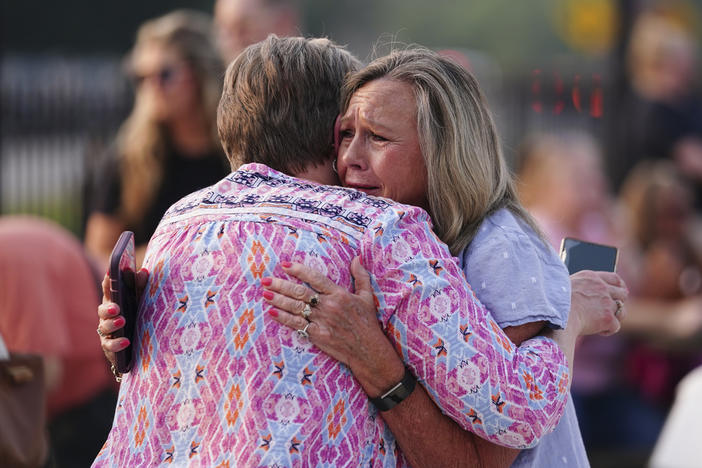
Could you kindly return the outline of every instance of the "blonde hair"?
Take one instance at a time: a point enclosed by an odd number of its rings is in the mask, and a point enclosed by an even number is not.
[[[117,148],[120,159],[121,192],[120,216],[126,224],[138,224],[151,205],[162,183],[168,134],[165,126],[156,119],[148,102],[137,93],[133,111],[120,128],[117,139]],[[146,22],[139,28],[135,45],[130,56],[132,57],[148,44],[158,44],[171,49],[183,59],[191,69],[197,86],[203,113],[211,134],[212,148],[220,148],[215,121],[217,104],[221,93],[221,82],[222,64],[211,39],[211,21],[207,15],[193,11],[179,10]]]
[[[382,78],[396,79],[413,87],[417,109],[417,128],[421,150],[426,163],[428,179],[427,196],[435,232],[449,247],[455,256],[471,242],[484,219],[500,208],[508,208],[540,234],[535,222],[522,206],[517,198],[512,177],[502,153],[495,125],[477,81],[466,69],[428,49],[414,47],[406,50],[395,51],[374,61],[348,79],[342,91],[342,114],[347,109],[353,93],[369,82]]]

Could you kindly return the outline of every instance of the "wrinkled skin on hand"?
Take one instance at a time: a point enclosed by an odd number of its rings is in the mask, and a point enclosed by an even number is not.
[[[585,270],[571,275],[571,319],[577,319],[581,327],[578,334],[583,335],[599,334],[607,336],[618,332],[626,315],[626,308],[623,306],[619,314],[615,316],[618,306],[616,301],[625,302],[628,296],[628,290],[624,282],[618,274],[610,272],[599,272]]]

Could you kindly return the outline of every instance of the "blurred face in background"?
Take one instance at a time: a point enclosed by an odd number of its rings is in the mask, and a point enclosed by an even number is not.
[[[168,123],[188,115],[193,112],[198,112],[200,107],[197,82],[193,72],[188,63],[174,50],[157,42],[149,42],[135,50],[132,63],[132,75],[136,88],[136,106],[141,107],[142,111],[150,113],[155,120],[164,123]]]
[[[283,2],[279,5],[272,5],[266,0],[217,0],[214,9],[214,23],[217,43],[222,57],[227,64],[236,58],[243,49],[252,44],[264,40],[271,32],[281,37],[299,35],[296,12],[288,5]]]
[[[382,78],[370,82],[358,89],[350,99],[348,108],[341,118],[339,130],[340,134],[337,164],[339,176],[345,186],[357,189],[371,195],[389,198],[399,202],[427,208],[427,171],[420,147],[417,129],[417,109],[413,89],[409,84],[392,79]]]
[[[596,147],[588,142],[576,142],[562,148],[564,152],[571,152],[564,158],[565,169],[569,174],[568,180],[561,181],[568,186],[564,188],[574,210],[580,213],[596,212],[605,208],[607,204],[606,194],[608,193],[606,181],[599,152]]]
[[[628,59],[633,87],[643,96],[654,101],[670,102],[687,96],[690,92],[697,66],[697,58],[698,54],[696,42],[692,33],[670,18],[652,11],[641,15],[635,24],[631,34]]]
[[[674,242],[679,241],[687,234],[693,211],[693,195],[686,186],[670,184],[659,187],[655,192],[655,196],[651,196],[652,200],[650,215],[654,221],[652,226],[654,230],[653,235],[655,239],[665,240]]]

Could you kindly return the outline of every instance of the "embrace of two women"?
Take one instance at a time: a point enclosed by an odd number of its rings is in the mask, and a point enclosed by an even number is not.
[[[506,466],[550,466],[549,457],[569,458],[569,466],[587,466],[569,394],[575,339],[582,334],[617,332],[627,289],[617,274],[585,272],[571,277],[516,197],[493,122],[475,78],[457,64],[421,47],[394,52],[363,67],[347,51],[325,39],[271,37],[246,49],[228,67],[218,111],[218,132],[234,172],[215,184],[186,196],[167,210],[147,248],[144,265],[148,272],[133,342],[109,336],[124,324],[108,294],[98,310],[102,345],[108,356],[131,344],[136,357],[132,371],[123,376],[113,427],[93,466],[139,466],[165,463],[211,466]]]

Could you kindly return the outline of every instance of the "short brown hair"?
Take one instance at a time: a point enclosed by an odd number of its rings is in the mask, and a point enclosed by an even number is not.
[[[298,173],[310,164],[318,165],[333,157],[333,129],[334,121],[339,112],[339,99],[341,87],[346,74],[359,68],[360,64],[350,53],[328,39],[280,38],[271,34],[267,39],[246,48],[228,67],[217,115],[219,135],[233,169],[244,163],[258,162],[285,173]]]

